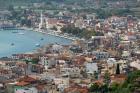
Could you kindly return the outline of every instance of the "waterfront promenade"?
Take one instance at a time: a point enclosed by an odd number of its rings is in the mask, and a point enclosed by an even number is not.
[[[36,29],[24,27],[19,27],[21,28],[10,28],[6,29],[6,28],[2,30],[12,30],[10,31],[15,30],[22,30],[33,31],[45,34],[52,35],[54,36],[63,38],[68,39],[73,41],[76,40],[82,40],[80,38],[71,36],[68,34],[63,34],[56,31],[50,29],[46,30],[40,29]]]
[[[76,40],[80,40],[80,38],[71,36],[67,34],[62,34],[56,31],[49,29],[48,30],[38,29],[29,28],[23,27],[25,28],[19,28],[22,29],[30,31],[33,31],[45,34],[52,35],[54,36],[63,38],[68,39],[73,41]]]

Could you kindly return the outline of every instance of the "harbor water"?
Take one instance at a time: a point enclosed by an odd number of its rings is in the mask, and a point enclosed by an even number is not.
[[[35,50],[40,46],[42,46],[48,44],[52,44],[56,43],[66,45],[71,43],[72,41],[61,37],[57,37],[52,35],[44,34],[32,31],[20,30],[0,30],[0,57],[4,57],[9,56],[13,54],[22,53],[31,52]]]

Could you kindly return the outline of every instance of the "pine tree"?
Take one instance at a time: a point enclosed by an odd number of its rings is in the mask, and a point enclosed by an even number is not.
[[[116,74],[120,74],[120,65],[118,64],[117,63]]]

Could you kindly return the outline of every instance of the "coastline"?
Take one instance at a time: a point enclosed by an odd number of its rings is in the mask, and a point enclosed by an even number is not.
[[[21,27],[17,28],[14,28],[9,30],[22,30],[33,31],[38,32],[44,34],[52,35],[58,37],[68,39],[73,41],[78,40],[83,40],[77,37],[69,36],[68,34],[64,33],[65,34],[61,34],[58,32],[50,29],[46,30],[41,29],[43,30],[31,28],[25,27]],[[4,30],[8,30],[10,29],[6,29]],[[2,30],[3,30],[3,29],[2,28]]]
[[[36,29],[24,27],[22,28],[22,27],[19,29],[23,29],[29,31],[33,31],[38,32],[44,34],[52,35],[58,37],[68,39],[73,41],[77,40],[81,40],[81,39],[77,37],[73,37],[66,34],[61,34],[53,30],[47,29],[50,31],[44,30]]]

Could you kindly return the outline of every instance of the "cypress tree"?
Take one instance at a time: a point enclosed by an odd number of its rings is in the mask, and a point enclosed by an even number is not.
[[[117,63],[116,74],[120,74],[120,65],[118,64]]]

